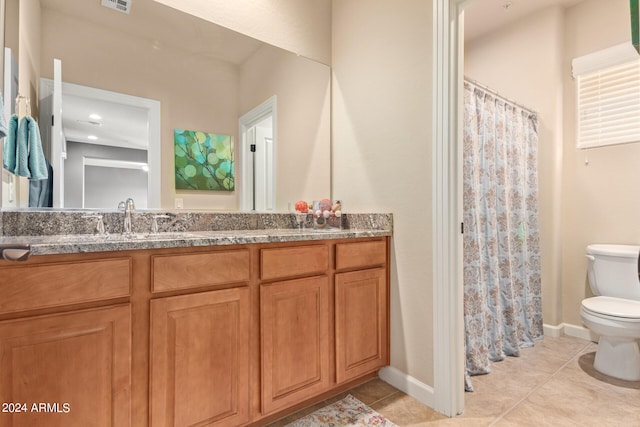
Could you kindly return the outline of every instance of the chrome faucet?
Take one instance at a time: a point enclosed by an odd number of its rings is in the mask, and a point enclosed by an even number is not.
[[[95,230],[96,234],[102,236],[108,236],[108,234],[105,229],[105,226],[103,220],[103,215],[97,214],[91,214],[87,215],[84,215],[81,217],[86,218],[97,219]]]
[[[127,235],[131,234],[132,230],[131,214],[135,209],[135,204],[133,198],[129,198],[124,202],[119,202],[118,209],[124,211],[124,229],[123,234]]]
[[[152,219],[151,229],[151,233],[153,234],[157,234],[159,230],[158,221],[156,221],[160,218],[169,218],[171,217],[169,215],[161,214],[158,215],[154,215]]]

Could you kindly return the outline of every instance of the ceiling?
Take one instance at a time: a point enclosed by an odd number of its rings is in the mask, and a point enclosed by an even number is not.
[[[63,129],[65,137],[68,141],[90,143],[136,149],[147,150],[149,137],[148,124],[148,113],[146,109],[129,105],[67,94],[63,94],[62,98],[63,110]]]
[[[565,7],[570,7],[584,0],[472,0],[464,9],[464,18],[465,26],[464,30],[465,38],[465,42],[475,39],[491,32],[503,26],[508,25],[526,16],[551,6],[558,5]]]

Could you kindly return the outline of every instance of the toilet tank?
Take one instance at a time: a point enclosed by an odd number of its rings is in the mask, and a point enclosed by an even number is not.
[[[587,246],[588,269],[588,279],[592,292],[596,295],[609,296],[628,299],[640,300],[640,283],[638,273],[638,261],[640,246],[632,245],[620,245],[595,244]]]

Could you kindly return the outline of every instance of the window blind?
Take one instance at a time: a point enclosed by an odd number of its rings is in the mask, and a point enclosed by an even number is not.
[[[577,81],[577,97],[578,119],[577,148],[586,148],[635,142],[640,142],[640,57],[629,43],[622,50],[620,46],[591,54],[586,57],[576,58],[573,62],[573,73]]]

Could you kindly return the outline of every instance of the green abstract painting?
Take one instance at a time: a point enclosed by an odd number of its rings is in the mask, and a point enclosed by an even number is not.
[[[235,186],[233,152],[233,136],[178,129],[174,129],[175,167],[175,188],[193,190],[212,190],[233,191]]]

